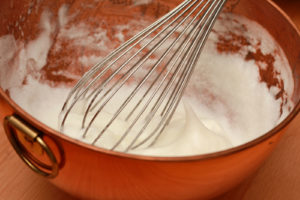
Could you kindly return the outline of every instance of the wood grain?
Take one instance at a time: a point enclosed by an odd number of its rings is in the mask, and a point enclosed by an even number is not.
[[[237,188],[217,199],[219,200],[249,200],[260,199],[281,200],[285,199],[292,200],[296,200],[300,199],[300,115],[290,124],[287,132],[282,139],[275,151],[255,175]],[[61,191],[47,181],[31,172],[22,162],[15,153],[5,137],[3,135],[0,139],[0,200],[70,200],[77,199]],[[280,5],[289,14],[292,20],[300,27],[300,0],[273,0]]]

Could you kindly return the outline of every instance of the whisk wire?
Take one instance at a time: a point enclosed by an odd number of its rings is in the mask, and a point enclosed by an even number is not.
[[[127,41],[90,69],[74,87],[69,94],[63,106],[61,113],[62,118],[61,123],[61,131],[63,131],[66,121],[76,104],[80,101],[85,101],[83,120],[81,122],[81,127],[83,132],[82,137],[85,138],[100,115],[116,97],[121,92],[125,89],[132,79],[135,81],[131,91],[126,92],[126,96],[117,105],[113,105],[113,109],[106,120],[104,125],[92,140],[91,144],[95,145],[105,132],[106,133],[113,123],[122,118],[122,114],[125,114],[125,120],[128,124],[116,142],[111,148],[111,150],[117,149],[123,141],[128,139],[129,134],[136,127],[135,132],[128,144],[124,146],[125,152],[143,146],[150,146],[154,145],[169,123],[176,110],[194,70],[197,61],[211,29],[226,0],[186,0],[173,10]],[[154,63],[149,61],[155,57]],[[157,117],[160,120],[153,120]]]
[[[183,94],[185,88],[186,88],[188,81],[190,78],[195,67],[194,63],[198,60],[199,57],[204,46],[203,44],[205,43],[208,37],[209,33],[213,26],[219,13],[223,7],[226,1],[227,0],[225,0],[221,2],[217,8],[216,6],[216,11],[214,12],[212,12],[212,17],[213,17],[210,21],[201,41],[201,44],[197,46],[196,52],[191,65],[190,71],[184,81],[182,85],[180,85],[181,87],[180,91],[177,96],[174,104],[174,108],[170,108],[169,110],[172,110],[167,120],[161,120],[161,124],[157,127],[161,127],[161,129],[158,133],[155,138],[149,146],[150,146],[154,145],[163,131],[169,123],[173,115],[174,115],[175,109],[178,105]]]
[[[190,77],[192,71],[195,65],[194,64],[200,54],[203,45],[202,45],[206,37],[207,37],[205,33],[204,35],[202,33],[205,28],[207,21],[203,25],[204,20],[209,12],[208,20],[209,20],[211,16],[218,7],[222,8],[223,4],[217,4],[214,8],[213,7],[216,1],[208,8],[208,9],[196,26],[194,30],[197,30],[201,26],[199,32],[194,32],[194,36],[197,33],[195,40],[199,42],[193,42],[193,43],[183,57],[183,58],[179,64],[178,68],[182,68],[186,62],[188,63],[180,77],[167,104],[163,110],[163,114],[161,119],[159,123],[156,127],[151,134],[138,144],[133,147],[134,143],[138,138],[135,138],[133,142],[129,145],[126,151],[130,150],[131,148],[134,149],[140,146],[152,138],[161,126],[163,128],[159,131],[157,135],[153,141],[149,146],[153,145],[156,141],[158,137],[163,131],[167,124],[168,123],[163,123],[169,118],[171,118],[179,101],[182,98],[179,98],[182,94],[186,86],[185,83],[187,83]],[[207,26],[206,33],[208,33],[212,26]],[[170,85],[174,83],[175,78],[172,77],[170,81],[168,81],[172,83]],[[191,52],[191,56],[188,61],[186,59]],[[166,97],[166,92],[162,92],[162,96]],[[171,86],[164,89],[168,92]],[[162,104],[163,99],[159,98],[160,104]],[[212,18],[209,23],[211,23],[216,19]],[[158,105],[155,110],[157,110],[160,105]],[[209,11],[213,8],[211,13]],[[172,103],[169,103],[171,99]],[[173,106],[167,106],[171,104]],[[167,115],[172,111],[170,115]]]
[[[93,142],[93,144],[101,137],[106,130],[113,122],[118,116],[129,102],[150,76],[161,62],[174,46],[179,39],[183,36],[187,29],[187,27],[185,31],[181,33],[181,36],[176,39],[168,48],[160,58],[157,62],[146,75],[143,79],[133,91],[120,107],[109,122],[108,125],[101,132],[96,138]],[[200,5],[199,3],[182,21],[181,21],[165,36],[149,51],[146,57],[142,58],[141,63],[129,74],[132,75],[136,70],[140,69],[139,68],[150,56],[156,50],[177,30],[189,17]],[[117,91],[113,92],[113,93],[110,98],[105,101],[105,102],[96,113],[96,115],[101,112],[101,111],[106,104]],[[126,78],[120,85],[117,89],[118,91],[122,86],[127,80]],[[129,131],[126,131],[122,136],[122,138],[125,138]],[[93,121],[97,116],[90,121],[92,123],[95,121]],[[88,130],[88,128],[87,128],[85,133],[85,135]],[[134,126],[130,126],[129,129],[130,129]],[[89,127],[92,125],[90,124],[87,126]],[[136,122],[138,121],[134,121],[134,125]]]
[[[102,96],[96,104],[92,107],[92,104],[96,101],[94,101],[102,91],[101,89],[107,85],[110,80],[111,80],[134,58],[152,42],[167,30],[184,14],[197,2],[195,2],[189,6],[182,14],[178,16],[167,26],[156,35],[148,42],[144,45],[133,55],[127,60],[110,76],[99,86],[100,90],[98,89],[94,90],[93,94],[94,92],[98,92],[94,95],[93,99],[87,109],[83,122],[86,120],[87,114],[90,110],[90,107],[92,111],[110,91],[108,91]],[[130,72],[136,68],[139,68],[163,43],[166,39],[168,39],[171,34],[176,30],[177,30],[180,25],[188,18],[188,16],[178,24],[174,29],[174,31],[165,36],[163,40],[156,44],[155,48],[152,48],[142,59],[137,62],[141,63],[137,63],[131,68],[119,79],[116,82],[111,88],[112,89],[116,87],[117,86],[121,86],[128,80],[135,71],[133,71],[133,73],[129,74]],[[126,77],[122,83],[119,82],[125,77]],[[154,32],[152,30],[150,33],[145,36],[147,36],[152,33]],[[114,64],[119,58],[119,57],[113,62]],[[192,12],[195,12],[193,11],[197,8],[194,8]],[[108,99],[109,101],[113,95]],[[104,74],[100,74],[101,77]],[[83,124],[82,128],[83,126],[84,128],[84,123]]]
[[[115,145],[112,149],[113,151],[128,134],[141,116],[145,111],[154,97],[161,87],[167,77],[168,76],[175,65],[175,64],[168,70],[168,71],[160,82],[159,84],[148,100],[144,105],[144,106],[141,110],[141,111],[136,117],[132,124],[130,126]],[[180,34],[178,37],[172,44],[159,60],[160,61],[166,56],[175,45],[185,34],[185,33],[197,18],[203,10],[206,5],[203,6],[203,7],[185,28]],[[146,121],[143,127],[139,132],[132,142],[127,148],[124,152],[128,151],[135,142],[138,139],[152,119],[155,114],[154,110],[158,103],[158,101],[153,107],[150,112],[146,118]],[[179,48],[182,52],[185,48],[186,47],[182,48],[181,49],[182,45],[186,44],[187,45],[190,40],[191,38],[190,39],[189,37],[191,33],[192,32],[198,27],[196,26],[188,35],[186,38],[189,38],[188,40],[184,40],[180,47]],[[181,68],[176,68],[176,69],[171,79],[172,80],[176,77],[177,71]],[[177,60],[173,63],[176,63],[180,57],[180,52],[176,59]],[[164,100],[160,97],[164,94],[165,89],[161,94],[158,100],[160,99]],[[170,58],[170,62],[176,54],[177,54],[177,52]],[[160,62],[153,66],[156,67]],[[197,8],[199,7],[195,7],[195,11]],[[165,67],[169,64],[168,62]]]
[[[93,75],[96,72],[116,55],[125,49],[132,44],[135,40],[139,38],[147,32],[152,29],[156,26],[162,24],[178,13],[182,8],[186,7],[189,3],[193,1],[194,0],[186,0],[179,5],[174,9],[167,14],[162,17],[131,38],[124,43],[118,48],[113,51],[103,60],[93,66],[90,70],[86,72],[82,78],[73,88],[69,94],[66,100],[66,102],[68,102],[74,93],[78,93],[79,92],[78,88],[85,84]],[[63,111],[65,107],[65,104],[62,109]]]
[[[76,84],[72,89],[68,95],[64,104],[61,113],[65,115],[64,116],[61,125],[61,131],[63,131],[63,128],[67,117],[74,106],[79,99],[88,92],[88,91],[95,83],[101,76],[101,75],[91,80],[91,79],[95,74],[97,72],[108,62],[115,56],[121,52],[129,46],[136,40],[151,30],[155,27],[158,28],[166,22],[171,18],[180,12],[180,10],[184,8],[192,2],[194,1],[192,0],[187,0],[178,5],[177,7],[149,26],[124,43],[118,48],[113,51],[106,57],[101,61],[93,66],[90,70],[86,72],[80,80]],[[144,39],[152,33],[152,31],[145,36],[140,39],[137,43]],[[91,82],[85,87],[83,91],[81,91],[81,88],[89,81]],[[67,108],[68,105],[70,101],[73,96],[74,96],[74,100],[72,101],[70,106]],[[135,46],[132,46],[128,49],[131,49]]]

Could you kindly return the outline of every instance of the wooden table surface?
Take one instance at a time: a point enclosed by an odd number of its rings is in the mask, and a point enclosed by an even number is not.
[[[291,200],[300,200],[300,115],[290,124],[287,132],[282,139],[275,151],[259,170],[255,175],[235,189],[219,198],[218,200]],[[31,172],[18,157],[8,142],[4,135],[0,139],[0,200],[73,200],[75,198],[61,191],[42,178]],[[273,0],[277,3],[287,12],[300,28],[300,0]]]

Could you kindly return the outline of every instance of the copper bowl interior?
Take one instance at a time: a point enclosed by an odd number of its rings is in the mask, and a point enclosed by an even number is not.
[[[167,12],[173,7],[177,5],[180,1],[166,1],[168,0],[155,1],[151,4],[138,6],[133,8],[128,2],[103,1],[103,4],[89,1],[84,2],[80,1],[31,1],[27,0],[15,1],[2,0],[0,4],[0,13],[1,18],[0,35],[13,34],[16,40],[27,42],[37,37],[40,32],[40,20],[42,11],[47,10],[53,13],[52,20],[57,20],[59,9],[63,4],[68,5],[70,15],[77,12],[77,21],[87,21],[95,28],[100,25],[95,22],[99,19],[107,16],[107,27],[111,24],[121,24],[134,17],[142,17],[155,19]],[[268,30],[282,47],[289,61],[293,74],[295,88],[292,98],[295,106],[288,117],[281,123],[272,130],[260,137],[244,145],[225,151],[220,154],[232,152],[243,149],[258,143],[263,140],[275,134],[289,123],[296,115],[300,109],[300,73],[299,60],[300,44],[299,33],[292,23],[282,11],[278,12],[277,8],[271,1],[267,1],[262,4],[267,6],[259,6],[259,2],[242,0],[232,12],[243,15],[260,23]],[[47,66],[43,69],[45,79],[50,81],[54,85],[63,83],[69,85],[75,84],[75,80],[71,80],[62,75],[54,76],[52,72],[58,68],[68,70],[70,63],[68,60],[64,60],[64,56],[72,55],[76,56],[80,53],[90,53],[84,49],[77,51],[65,44],[65,49],[57,54],[49,52]],[[49,129],[25,112],[10,99],[7,91],[1,91],[1,94],[23,115],[35,124],[49,130]],[[60,136],[84,147],[95,149],[94,148],[63,136]],[[287,28],[283,30],[274,28],[278,22]],[[116,155],[129,156],[125,154],[112,152],[100,149],[100,151],[108,152]],[[101,9],[88,10],[93,6],[95,7],[100,6]],[[207,158],[212,155],[202,155],[201,158]],[[74,71],[75,74],[82,74],[82,71]],[[59,133],[50,129],[53,134],[59,135]],[[263,10],[268,8],[268,13]],[[50,65],[56,64],[55,68]],[[93,17],[93,21],[88,19]],[[113,14],[115,17],[110,18]]]

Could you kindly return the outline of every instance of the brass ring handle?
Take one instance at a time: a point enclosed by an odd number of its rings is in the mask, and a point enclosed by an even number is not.
[[[49,178],[53,178],[57,176],[59,167],[57,160],[54,154],[47,144],[43,140],[40,133],[21,119],[21,118],[15,115],[5,117],[4,122],[4,126],[6,134],[10,142],[17,153],[20,157],[29,167],[31,169],[35,172],[45,177]],[[15,129],[19,130],[22,133],[33,142],[39,144],[42,149],[47,155],[51,163],[51,166],[43,163],[37,159],[32,156],[21,144],[17,138],[15,131]]]

